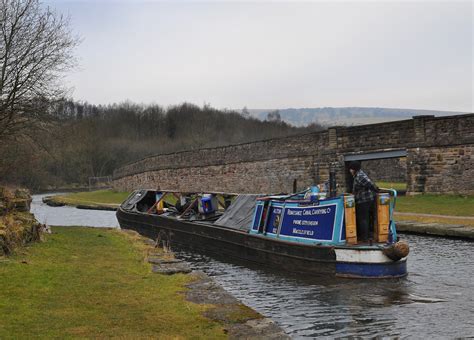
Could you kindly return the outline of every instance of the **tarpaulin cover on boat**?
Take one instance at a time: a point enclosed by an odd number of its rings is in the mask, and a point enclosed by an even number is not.
[[[257,197],[262,195],[238,195],[227,210],[224,213],[214,224],[220,226],[226,227],[234,229],[244,230],[248,231],[250,229],[253,219]]]

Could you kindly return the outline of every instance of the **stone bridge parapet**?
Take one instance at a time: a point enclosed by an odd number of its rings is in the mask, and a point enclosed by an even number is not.
[[[447,193],[474,194],[474,113],[447,117],[419,116],[407,120],[349,127],[331,127],[327,130],[307,134],[220,147],[199,149],[152,156],[127,165],[116,170],[113,179],[114,187],[121,190],[131,190],[142,187],[182,191],[207,191],[253,193],[266,193],[291,192],[295,185],[300,189],[328,179],[330,164],[338,166],[338,183],[345,184],[347,174],[343,164],[347,156],[368,153],[384,155],[394,150],[403,150],[406,157],[402,160],[393,159],[382,166],[380,161],[374,160],[363,162],[363,166],[367,166],[372,177],[376,180],[387,180],[388,173],[393,172],[393,178],[406,178],[408,193]]]

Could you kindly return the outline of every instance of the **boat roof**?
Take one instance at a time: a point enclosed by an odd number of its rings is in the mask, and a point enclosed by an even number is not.
[[[248,231],[252,224],[255,210],[255,206],[258,195],[244,194],[237,196],[229,207],[225,211],[221,217],[213,223],[216,225],[233,229]]]

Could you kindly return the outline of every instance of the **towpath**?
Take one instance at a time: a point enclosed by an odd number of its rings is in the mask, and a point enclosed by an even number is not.
[[[395,217],[397,229],[402,232],[440,236],[468,239],[474,239],[474,216],[457,216],[433,214],[413,213],[408,213],[396,212]]]
[[[429,214],[418,213],[402,212],[395,212],[396,216],[416,216],[434,218],[454,219],[459,220],[470,220],[474,221],[474,216],[453,216],[449,215]]]

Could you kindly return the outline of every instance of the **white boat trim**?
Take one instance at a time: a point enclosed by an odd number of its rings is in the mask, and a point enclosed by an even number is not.
[[[384,254],[383,254],[382,250],[374,250],[352,249],[341,249],[335,248],[336,257],[336,261],[339,262],[362,263],[389,263],[394,261],[392,260]]]

